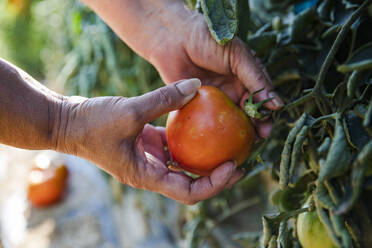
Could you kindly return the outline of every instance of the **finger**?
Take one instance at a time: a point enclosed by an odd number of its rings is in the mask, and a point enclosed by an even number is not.
[[[260,121],[256,120],[255,123],[255,127],[257,132],[259,136],[259,137],[263,138],[267,138],[270,134],[273,127],[273,121],[272,119],[268,119],[264,121]]]
[[[175,183],[176,187],[170,187],[175,180],[167,180],[167,186],[169,191],[162,193],[173,195],[173,199],[175,199],[181,202],[188,204],[193,204],[199,201],[207,199],[212,197],[216,195],[222,191],[228,183],[231,178],[232,178],[234,170],[234,164],[231,162],[227,162],[214,169],[211,175],[207,177],[202,177],[195,179],[189,179],[188,183],[182,182],[181,186],[178,181]],[[177,191],[175,192],[175,188]]]
[[[247,99],[249,98],[250,94],[247,90],[245,93],[244,91],[244,93],[240,100],[240,106],[244,111],[245,107],[245,104]]]
[[[254,52],[254,54],[252,53],[253,51],[252,49],[251,52],[255,58],[256,60],[256,62],[259,66],[262,71],[266,77],[267,81],[271,83],[269,84],[272,84],[272,81],[270,76],[269,75],[267,70],[261,61],[256,55]]]
[[[188,196],[189,194],[188,190],[190,185],[193,180],[191,177],[181,172],[174,172],[169,170],[166,165],[156,158],[150,154],[146,154],[147,163],[146,164],[146,171],[141,172],[143,173],[145,179],[142,188],[162,194],[165,196],[183,203],[188,204],[192,204],[191,200]]]
[[[183,80],[177,83],[166,86],[138,97],[136,97],[135,102],[137,109],[139,113],[140,120],[144,124],[152,121],[162,115],[176,109],[180,108],[194,97],[201,85],[201,80],[194,78],[193,79]]]
[[[164,145],[167,145],[166,134],[166,128],[164,127],[158,126],[156,127],[155,127],[159,134],[162,140]]]
[[[231,188],[232,185],[236,183],[244,176],[245,170],[241,168],[237,168],[234,172],[233,176],[231,178],[227,184],[225,188],[227,188],[225,189]]]
[[[263,71],[257,63],[255,57],[250,53],[248,49],[242,41],[238,39],[234,39],[232,44],[230,58],[230,63],[233,74],[237,76],[241,80],[251,93],[255,92],[261,89],[264,89],[256,95],[256,100],[261,101],[271,97],[274,99],[264,104],[268,108],[274,110],[280,109],[284,105],[278,94],[273,91],[273,87],[271,83],[268,79]]]
[[[160,160],[164,163],[166,162],[167,158],[166,154],[164,151],[164,144],[161,136],[157,130],[156,129],[156,128],[151,125],[147,124],[144,128],[141,135],[143,148],[144,148],[144,151],[151,154]]]
[[[148,181],[147,179],[147,189],[158,192],[170,198],[186,204],[194,204],[199,201],[212,197],[216,195],[223,190],[233,176],[234,168],[234,164],[231,162],[227,162],[215,169],[209,177],[202,177],[197,179],[193,179],[185,174],[170,171],[164,169],[164,165],[154,164],[150,165],[152,170],[147,172]]]
[[[227,162],[214,169],[210,176],[206,177],[202,177],[192,181],[189,187],[187,196],[192,202],[196,202],[210,198],[218,194],[225,188],[229,181],[234,175],[235,167],[234,163],[230,162]]]

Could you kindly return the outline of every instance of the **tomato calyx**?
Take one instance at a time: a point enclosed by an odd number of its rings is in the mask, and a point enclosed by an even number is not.
[[[183,171],[183,170],[176,161],[172,160],[170,160],[166,162],[167,168],[171,171],[175,172],[179,172]]]
[[[257,103],[254,103],[253,100],[253,96],[258,93],[265,89],[263,88],[259,90],[254,92],[253,92],[245,102],[244,107],[244,109],[247,115],[252,118],[260,120],[265,118],[271,115],[272,112],[266,109],[262,109],[264,104],[272,100],[273,99],[272,97],[261,101]]]

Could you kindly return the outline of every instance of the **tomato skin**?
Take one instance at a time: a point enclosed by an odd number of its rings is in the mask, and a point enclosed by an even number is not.
[[[239,166],[249,156],[255,137],[255,132],[252,123],[244,112],[236,105],[231,100],[227,95],[215,87],[209,86],[202,86],[194,98],[187,104],[179,110],[169,113],[166,128],[166,135],[169,149],[173,159],[178,162],[181,167],[190,172],[203,176],[208,176],[214,168],[224,162],[235,160]]]
[[[335,248],[337,247],[329,236],[327,231],[325,227],[318,217],[316,211],[311,212],[306,212],[299,215],[297,219],[297,232],[298,238],[303,248]]]
[[[36,207],[46,207],[51,205],[61,200],[65,192],[68,175],[68,168],[64,165],[59,165],[61,166],[43,169],[36,167],[31,170],[30,176],[34,173],[38,173],[39,178],[37,181],[29,180],[27,196],[32,205]]]

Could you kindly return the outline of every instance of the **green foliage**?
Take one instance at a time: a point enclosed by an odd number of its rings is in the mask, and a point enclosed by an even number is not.
[[[2,14],[0,17],[0,43],[3,43],[3,47],[0,47],[0,56],[4,57],[15,63],[37,77],[41,77],[44,72],[43,63],[40,54],[42,52],[43,48],[47,42],[45,32],[38,24],[37,20],[31,15],[35,10],[35,4],[28,1],[22,1],[25,5],[22,10],[17,8],[17,6],[6,5],[4,1],[0,5],[0,10]]]
[[[201,5],[204,15],[206,21],[213,37],[218,43],[222,45],[226,44],[229,40],[233,39],[238,29],[238,16],[237,7],[238,5],[237,0],[201,0]]]
[[[58,83],[66,85],[69,94],[77,94],[87,96],[113,95],[134,96],[142,94],[161,86],[161,82],[156,71],[150,64],[130,50],[108,27],[99,17],[80,3],[70,0],[69,2],[70,8],[66,9],[66,22],[68,22],[68,37],[69,43],[64,65],[58,78]]]

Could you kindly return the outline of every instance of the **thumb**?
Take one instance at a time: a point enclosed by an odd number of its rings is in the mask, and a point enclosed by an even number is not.
[[[191,79],[183,80],[177,82],[150,92],[136,98],[136,104],[138,104],[140,111],[141,120],[143,124],[150,122],[164,114],[169,112],[180,108],[191,100],[196,94],[201,85],[201,81],[195,77]]]

